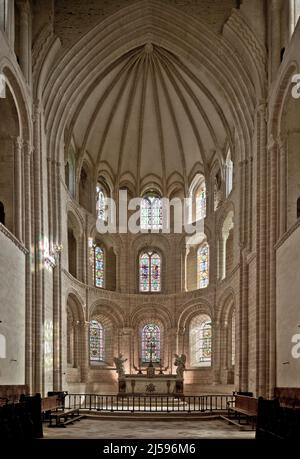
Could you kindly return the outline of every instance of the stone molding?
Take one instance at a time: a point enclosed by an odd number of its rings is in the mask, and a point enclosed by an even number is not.
[[[29,253],[28,249],[26,249],[22,243],[7,229],[4,225],[0,223],[0,232],[2,233],[9,239],[13,242],[16,247],[26,255]]]

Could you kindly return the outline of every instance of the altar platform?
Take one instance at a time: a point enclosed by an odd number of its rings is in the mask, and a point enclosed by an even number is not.
[[[147,375],[141,374],[135,375],[125,375],[119,379],[119,386],[118,395],[131,395],[156,396],[160,395],[161,396],[165,395],[172,396],[172,395],[176,396],[183,395],[183,380],[179,380],[175,375],[155,375],[151,377]]]

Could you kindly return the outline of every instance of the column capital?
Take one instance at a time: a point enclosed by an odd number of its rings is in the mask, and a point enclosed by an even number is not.
[[[255,112],[258,113],[264,113],[266,111],[267,105],[267,104],[265,100],[260,100],[262,101],[259,101],[255,109]]]
[[[277,140],[279,148],[281,154],[285,154],[286,145],[286,141],[287,141],[286,137],[279,136]]]
[[[31,157],[34,149],[33,145],[29,142],[28,141],[24,141],[24,152],[25,156],[27,156]]]
[[[19,150],[23,150],[22,149],[24,145],[24,142],[22,137],[19,136],[14,139],[15,143],[15,147],[19,149]]]
[[[32,116],[33,122],[36,122],[41,114],[42,112],[42,107],[41,102],[40,100],[36,100],[33,105],[33,111]]]
[[[271,152],[276,151],[276,150],[278,146],[277,140],[274,138],[273,134],[270,134],[268,139],[268,143],[267,148],[269,152]]]

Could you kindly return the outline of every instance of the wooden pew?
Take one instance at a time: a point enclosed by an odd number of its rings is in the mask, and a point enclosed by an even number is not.
[[[240,430],[245,430],[245,425],[249,426],[249,421],[251,424],[251,430],[254,430],[257,415],[257,411],[258,401],[256,398],[243,395],[236,395],[234,402],[227,402],[227,408],[228,412],[227,416],[220,416],[224,419],[230,423],[239,426]],[[242,424],[242,419],[244,419],[246,423]]]
[[[75,409],[66,410],[59,412],[51,412],[49,418],[49,427],[64,427],[69,424],[73,424],[75,421],[79,421],[81,419],[85,417],[79,413],[79,408],[75,408]],[[55,421],[54,425],[53,421]]]
[[[17,403],[20,399],[21,395],[29,395],[29,387],[26,385],[0,385],[0,398],[3,398],[8,400],[8,402],[13,403]]]
[[[274,391],[274,395],[279,401],[280,406],[289,408],[300,409],[300,388],[293,388],[277,387]]]

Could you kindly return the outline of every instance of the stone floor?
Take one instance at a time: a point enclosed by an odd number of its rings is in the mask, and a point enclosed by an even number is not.
[[[177,439],[181,438],[198,439],[253,439],[256,434],[252,431],[239,431],[237,427],[228,424],[227,422],[220,419],[213,419],[209,420],[203,419],[188,421],[190,420],[169,420],[163,421],[157,420],[153,421],[141,420],[116,420],[82,419],[82,420],[64,428],[51,428],[44,426],[44,438],[49,439],[146,439],[150,438],[155,439]]]

